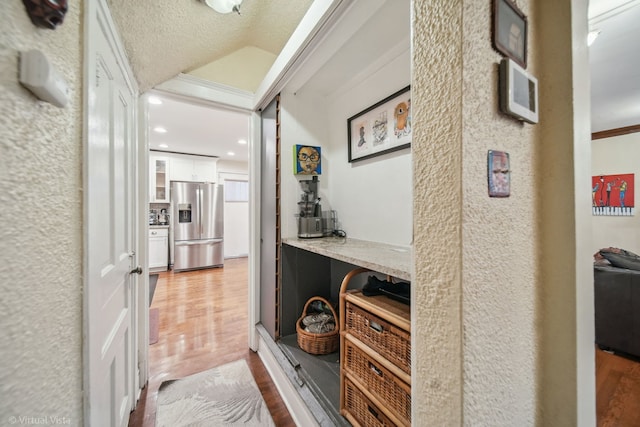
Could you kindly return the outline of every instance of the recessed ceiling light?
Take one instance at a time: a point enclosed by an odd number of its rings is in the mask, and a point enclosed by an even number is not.
[[[237,141],[239,142],[238,143],[243,145],[247,144],[247,141],[245,139],[241,139]]]
[[[161,105],[162,104],[162,100],[159,97],[155,96],[150,96],[148,99],[149,104],[157,105]]]
[[[155,127],[153,130],[158,133],[167,133],[167,130],[165,128],[161,127]]]
[[[159,144],[159,147],[162,148],[168,148],[170,147],[166,144]]]
[[[230,151],[231,152],[227,152],[227,155],[231,156],[235,156],[235,153]]]

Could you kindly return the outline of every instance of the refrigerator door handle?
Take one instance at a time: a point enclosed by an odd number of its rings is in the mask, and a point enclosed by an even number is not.
[[[203,201],[204,203],[203,196],[203,190],[201,186],[199,186],[198,189],[199,207],[200,227],[200,237],[202,237],[203,233],[203,224],[204,220],[203,215]]]
[[[204,239],[206,240],[185,241],[177,241],[175,242],[175,246],[187,246],[202,245],[219,243],[223,242],[223,239]]]
[[[199,237],[202,237],[202,187],[201,189],[199,185],[196,191],[196,197],[198,200],[198,219],[199,217],[198,225],[198,229],[199,227],[198,233]]]

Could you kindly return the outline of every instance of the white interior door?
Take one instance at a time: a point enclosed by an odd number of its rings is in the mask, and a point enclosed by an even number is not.
[[[108,10],[103,0],[92,0],[85,3],[87,15],[86,82],[85,187],[85,337],[85,425],[98,426],[127,426],[130,412],[135,402],[134,380],[136,375],[135,364],[135,288],[139,275],[131,272],[136,265],[136,180],[134,172],[137,145],[135,129],[137,88],[129,76],[126,59],[119,46]]]

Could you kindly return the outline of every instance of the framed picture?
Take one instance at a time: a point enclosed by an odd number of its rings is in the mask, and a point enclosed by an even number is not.
[[[493,44],[495,49],[504,55],[512,59],[525,69],[527,65],[527,18],[517,7],[512,0],[493,0]]]
[[[409,147],[411,143],[411,103],[410,86],[406,87],[348,119],[348,161],[353,162],[363,160]]]
[[[634,216],[635,212],[635,191],[634,187],[635,179],[635,174],[601,175],[592,176],[592,215],[597,216]]]
[[[295,145],[293,147],[294,175],[321,175],[321,147],[317,146]]]
[[[510,167],[509,154],[501,151],[489,150],[488,153],[488,191],[490,197],[510,197]]]

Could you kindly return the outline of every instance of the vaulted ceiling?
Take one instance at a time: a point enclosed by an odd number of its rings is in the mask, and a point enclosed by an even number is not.
[[[277,56],[299,23],[311,4],[313,0],[243,0],[240,13],[219,14],[199,0],[108,0],[108,4],[117,27],[141,91],[145,91],[182,73],[198,68],[248,46],[256,47]]]
[[[220,14],[209,8],[200,0],[185,0],[178,2],[167,0],[107,0],[141,91],[145,92],[153,87],[182,73],[187,73],[247,47],[254,47],[277,56],[314,0],[244,0],[241,6],[241,14]],[[590,48],[592,132],[640,124],[640,42],[640,0],[590,0],[590,27],[601,30],[600,36]],[[202,120],[189,127],[193,141],[202,140],[207,145],[199,144],[201,153],[223,155],[232,147],[217,147],[206,141],[223,141],[223,136],[217,137],[215,129],[221,128],[220,124]],[[163,113],[164,127],[172,119],[183,125],[191,119],[180,112],[180,102],[168,102],[173,111]],[[163,138],[175,144],[187,136],[168,133]],[[246,130],[230,143],[237,144],[237,139],[246,138]],[[246,159],[246,154],[235,158],[239,160]],[[252,67],[245,62],[237,66]]]

